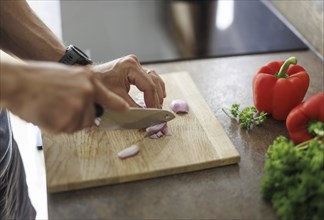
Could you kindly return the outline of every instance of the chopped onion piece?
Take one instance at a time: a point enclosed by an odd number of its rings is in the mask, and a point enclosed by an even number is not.
[[[118,157],[121,159],[123,159],[134,156],[140,151],[140,147],[139,149],[138,145],[131,145],[131,146],[119,152],[118,153]]]
[[[163,136],[164,135],[160,130],[159,132],[150,136],[151,139],[157,139]]]
[[[148,132],[150,134],[154,134],[158,133],[158,132],[163,130],[163,129],[166,125],[166,123],[162,123],[157,125],[156,125],[148,127],[147,129],[146,127],[146,132]]]
[[[183,100],[179,99],[176,99],[171,102],[171,109],[176,113],[188,113],[189,111],[189,106],[187,102]]]
[[[170,130],[167,124],[165,124],[167,125],[163,127],[162,132],[165,136],[171,136],[172,135]]]
[[[101,118],[99,117],[97,118],[95,118],[94,123],[97,127],[99,127],[101,120]]]
[[[171,133],[166,122],[163,123],[146,128],[146,130],[150,136],[150,138],[155,139],[159,138],[165,135],[167,136],[171,136]]]

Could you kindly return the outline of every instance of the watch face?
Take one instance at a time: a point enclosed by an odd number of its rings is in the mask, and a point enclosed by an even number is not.
[[[80,55],[86,57],[84,58],[89,58],[85,53],[75,46],[70,45],[69,47],[74,50]]]
[[[92,62],[86,54],[78,48],[72,45],[71,45],[67,47],[65,55],[63,56],[59,62],[70,65],[77,64],[85,65],[90,64],[92,64]]]

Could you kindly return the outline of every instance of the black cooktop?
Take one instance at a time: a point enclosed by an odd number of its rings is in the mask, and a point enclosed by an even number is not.
[[[95,62],[102,62],[129,54],[136,54],[143,63],[163,62],[180,60],[264,53],[307,49],[306,45],[286,26],[260,1],[254,0],[225,1],[209,0],[172,0],[142,0],[102,1],[95,0],[91,1],[61,1],[61,6],[63,33],[63,40],[67,43],[74,44],[87,51]]]

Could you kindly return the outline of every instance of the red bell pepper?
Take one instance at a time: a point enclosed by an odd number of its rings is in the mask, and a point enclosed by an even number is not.
[[[307,128],[309,121],[313,120],[317,121],[324,122],[324,91],[311,97],[304,102],[295,107],[289,114],[286,121],[286,126],[288,130],[290,137],[294,142],[296,144],[298,144],[313,138],[313,136],[307,130]]]
[[[273,118],[279,120],[285,120],[289,112],[302,101],[307,91],[309,84],[309,76],[302,66],[296,65],[298,60],[294,57],[291,57],[284,62],[280,61],[271,62],[257,71],[253,79],[253,92],[254,104],[258,111],[263,111],[272,115]]]

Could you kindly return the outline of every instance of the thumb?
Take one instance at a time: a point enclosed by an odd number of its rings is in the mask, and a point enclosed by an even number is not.
[[[103,106],[104,107],[111,109],[118,112],[125,112],[129,111],[129,107],[128,103],[119,96],[114,93],[105,87],[101,82],[96,79],[94,79],[94,83],[96,91],[95,94],[95,102]]]

